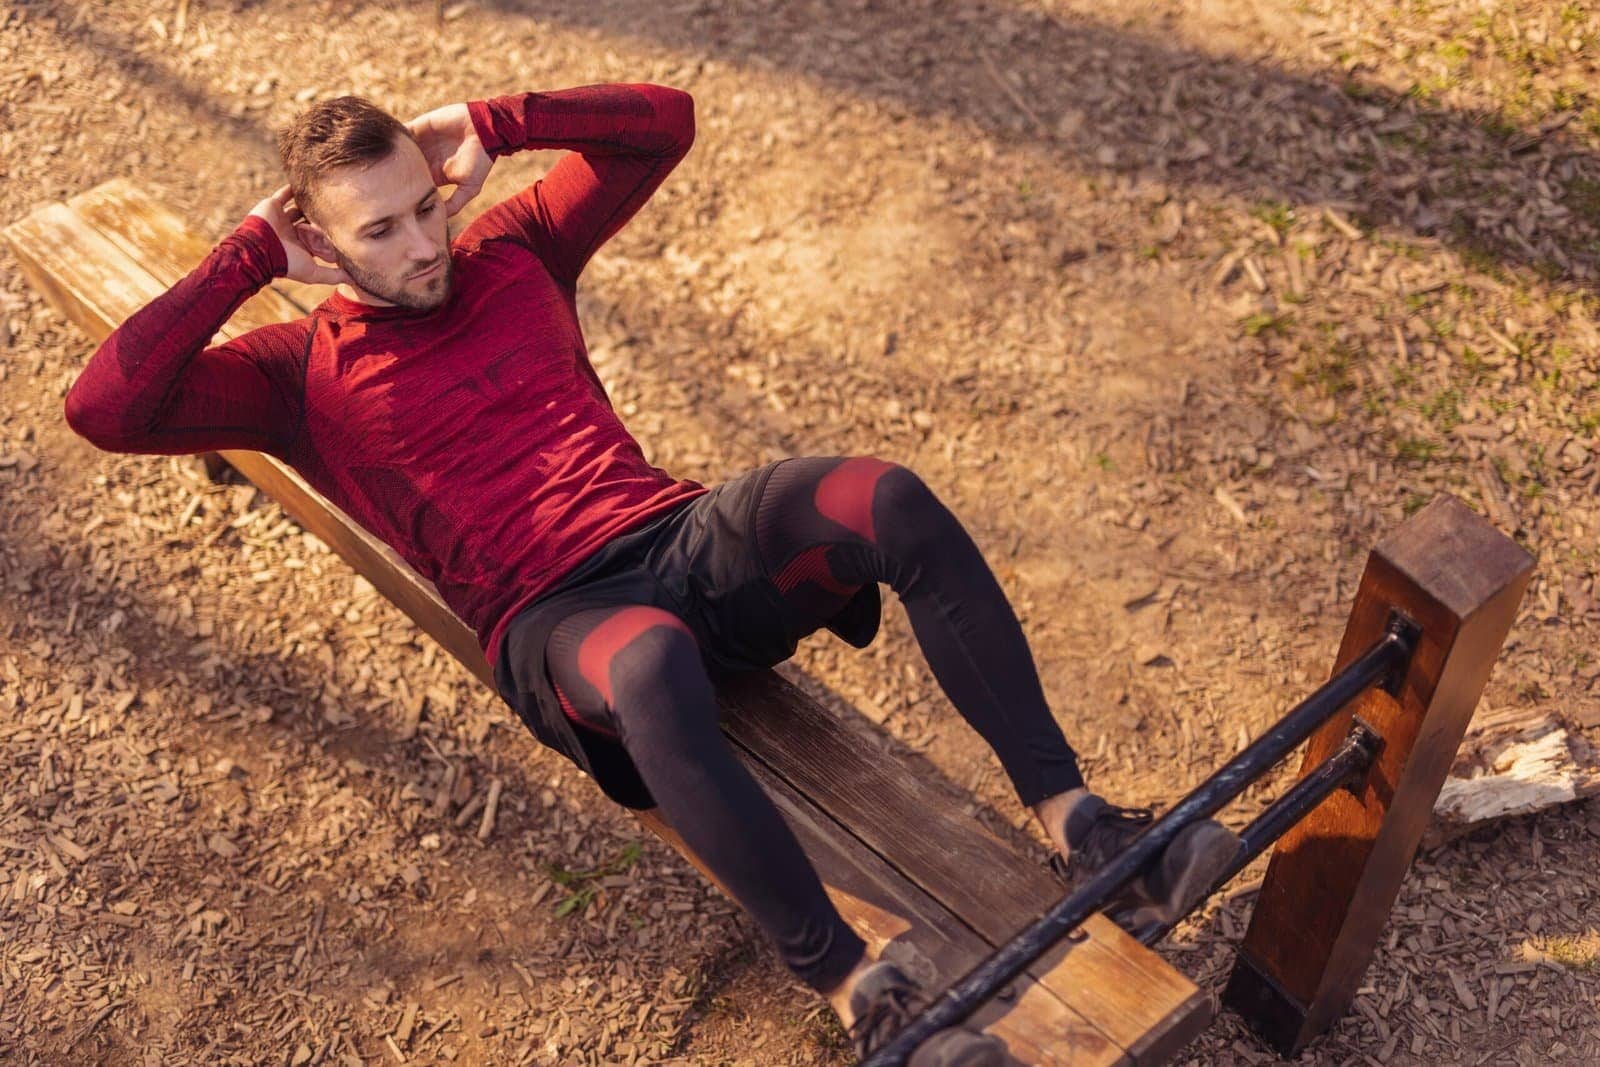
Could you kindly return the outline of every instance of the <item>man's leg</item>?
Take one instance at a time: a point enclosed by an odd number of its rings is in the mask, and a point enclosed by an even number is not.
[[[564,712],[580,727],[605,731],[622,743],[669,824],[775,944],[789,970],[827,999],[851,1034],[858,1055],[870,1053],[906,1023],[905,999],[915,988],[893,964],[868,960],[864,943],[837,912],[779,810],[737,759],[717,726],[713,690],[692,631],[678,616],[653,606],[627,605],[578,611],[555,626],[548,641],[545,664]],[[908,1067],[992,1067],[1005,1061],[1000,1041],[957,1026],[931,1036],[910,1059]]]
[[[1024,633],[992,571],[963,525],[909,467],[868,457],[797,457],[778,464],[766,483],[756,513],[755,536],[763,564],[793,617],[789,625],[797,635],[813,632],[867,582],[886,582],[898,594],[927,663],[957,711],[993,748],[1022,802],[1031,808],[1084,785],[1075,756],[1049,710]]]
[[[668,823],[766,933],[795,975],[820,993],[832,993],[864,957],[865,945],[837,912],[781,813],[734,755],[717,724],[714,694],[693,633],[677,615],[653,606],[629,605],[581,610],[561,621],[551,633],[546,654],[547,669],[564,710],[577,725],[616,737],[627,750]]]
[[[885,581],[899,595],[928,666],[959,713],[992,746],[1022,803],[1030,808],[1064,860],[1078,849],[1077,870],[1096,869],[1144,828],[1139,813],[1109,805],[1086,788],[1075,757],[1047,705],[1024,633],[993,573],[963,525],[909,467],[868,456],[795,458],[779,463],[766,482],[756,512],[755,537],[762,564],[792,616],[788,624],[794,636],[814,632],[866,582]],[[1143,885],[1129,889],[1129,909],[1155,899],[1166,914],[1182,914],[1235,854],[1239,839],[1213,821],[1188,828]]]

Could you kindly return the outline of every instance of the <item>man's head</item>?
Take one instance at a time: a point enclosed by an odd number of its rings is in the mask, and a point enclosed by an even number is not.
[[[362,302],[430,311],[447,301],[455,282],[445,212],[426,160],[409,130],[385,111],[360,96],[343,96],[315,103],[278,134],[278,147],[294,201],[306,220],[296,225],[296,234],[312,256],[339,265],[353,281]],[[430,266],[436,268],[423,278],[415,275]]]

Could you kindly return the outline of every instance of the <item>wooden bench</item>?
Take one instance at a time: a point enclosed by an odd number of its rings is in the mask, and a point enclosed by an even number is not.
[[[1335,668],[1369,647],[1387,612],[1398,609],[1422,626],[1422,641],[1394,695],[1372,689],[1327,723],[1307,747],[1303,775],[1340,742],[1356,713],[1383,733],[1384,746],[1361,788],[1330,795],[1276,847],[1226,998],[1266,1040],[1287,1053],[1296,1050],[1347,1010],[1528,582],[1532,558],[1456,500],[1441,497],[1380,544],[1369,558]],[[875,953],[895,958],[932,989],[960,977],[1060,899],[1063,887],[1040,865],[1015,853],[896,761],[862,750],[849,728],[769,670],[738,678],[719,689],[726,733],[793,826],[837,906]],[[1097,915],[976,1016],[1024,1062],[1039,1064],[1154,1064],[1170,1058],[1210,1022],[1214,1001],[1161,958]],[[114,179],[61,204],[46,205],[3,231],[32,284],[96,342],[190,271],[214,247],[126,181]],[[223,457],[345,560],[492,689],[492,672],[468,627],[452,614],[427,581],[278,461],[261,453],[229,450]],[[306,314],[328,291],[279,279],[241,307],[218,335],[224,338]],[[639,819],[705,869],[653,812]]]
[[[840,911],[875,952],[895,958],[935,989],[959,977],[1061,895],[1061,884],[1040,865],[1016,853],[926,785],[904,765],[862,750],[855,737],[826,710],[770,670],[739,679],[719,690],[728,736],[791,823]],[[1084,929],[1085,937],[1037,964],[1008,1001],[993,1001],[980,1018],[1024,1063],[1085,1065],[1162,1063],[1196,1035],[1210,1020],[1213,1000],[1162,959],[1098,916]],[[31,283],[95,342],[194,268],[214,245],[120,178],[32,213],[3,231]],[[222,457],[337,553],[492,689],[492,671],[469,628],[448,609],[434,588],[391,550],[314,491],[291,468],[262,453],[227,450]],[[301,317],[329,291],[280,279],[241,306],[218,336],[233,337],[265,324]],[[704,869],[653,811],[640,820]],[[484,193],[463,214],[496,202]]]

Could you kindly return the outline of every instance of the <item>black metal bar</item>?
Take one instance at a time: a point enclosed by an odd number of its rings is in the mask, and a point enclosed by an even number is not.
[[[1209,817],[1244,790],[1256,777],[1285,756],[1364,690],[1375,684],[1393,686],[1407,664],[1414,646],[1415,624],[1395,612],[1384,636],[1148,827],[1076,892],[1069,894],[945,990],[887,1044],[862,1061],[861,1067],[901,1067],[917,1046],[938,1031],[959,1023],[1023,972],[1032,963],[1093,914],[1103,909],[1114,894],[1156,860],[1187,824]]]
[[[1240,832],[1242,844],[1238,855],[1191,908],[1190,913],[1331,794],[1354,781],[1363,777],[1382,748],[1383,738],[1359,719],[1338,750],[1312,772],[1301,779]],[[1173,921],[1139,932],[1138,939],[1148,947],[1162,939],[1187,916],[1188,912]]]

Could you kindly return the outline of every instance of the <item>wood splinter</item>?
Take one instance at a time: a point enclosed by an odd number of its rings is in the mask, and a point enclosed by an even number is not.
[[[491,780],[477,836],[480,841],[487,841],[493,831],[500,797],[502,789],[502,781],[497,777]]]

